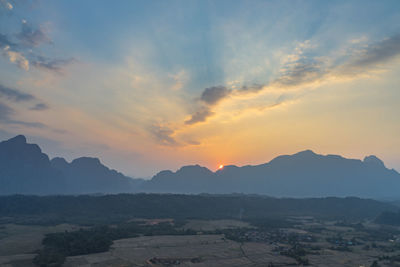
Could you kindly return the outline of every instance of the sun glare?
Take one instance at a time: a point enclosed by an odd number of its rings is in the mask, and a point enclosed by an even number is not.
[[[224,167],[224,165],[220,164],[222,165],[219,165],[218,169],[223,169]]]

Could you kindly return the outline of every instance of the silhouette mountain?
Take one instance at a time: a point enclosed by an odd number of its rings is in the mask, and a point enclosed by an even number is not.
[[[69,190],[71,192],[75,194],[96,193],[112,193],[131,192],[134,190],[135,186],[140,184],[140,180],[126,177],[121,173],[114,170],[111,170],[102,164],[98,158],[84,157],[74,159],[70,164],[63,158],[55,158],[50,161],[53,168],[61,172],[66,179],[66,186]]]
[[[167,193],[213,193],[217,194],[234,193],[260,194],[278,197],[305,197],[348,196],[379,198],[398,197],[400,186],[400,174],[393,170],[387,169],[382,161],[375,156],[367,156],[363,160],[347,159],[337,155],[319,155],[310,150],[303,151],[292,155],[279,156],[267,163],[259,165],[238,167],[233,165],[227,166],[215,172],[199,165],[185,166],[174,172],[168,170],[159,172],[151,180],[133,179],[106,167],[96,158],[83,157],[76,159],[69,163],[64,158],[55,158],[50,161],[48,156],[35,144],[28,144],[24,136],[20,135],[0,143],[0,194],[74,194],[140,192]]]
[[[48,156],[42,152],[38,145],[34,144],[27,144],[25,136],[19,135],[6,141],[0,142],[0,194],[13,194],[17,193],[22,194],[43,194],[60,193],[60,189],[65,187],[65,178],[56,170],[52,168]]]
[[[64,158],[55,158],[50,161],[48,156],[42,152],[38,145],[34,144],[27,144],[25,136],[19,135],[6,141],[0,142],[0,194],[36,194],[40,195],[53,194],[72,194],[95,193],[108,193],[131,192],[139,181],[127,177],[117,171],[108,169],[96,158],[78,158],[69,163]]]
[[[152,180],[142,185],[141,189],[148,192],[191,193],[236,193],[263,194],[278,197],[312,197],[335,196],[353,196],[379,198],[398,196],[400,187],[400,174],[393,170],[387,169],[381,160],[374,156],[368,156],[363,161],[354,159],[347,159],[337,155],[317,155],[309,149],[292,155],[279,156],[268,163],[254,166],[239,167],[231,165],[212,173],[207,169],[198,165],[183,167],[174,173],[170,171],[163,171],[154,176]]]

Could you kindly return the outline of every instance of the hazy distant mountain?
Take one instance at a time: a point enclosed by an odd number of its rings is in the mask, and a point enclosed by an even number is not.
[[[400,174],[393,170],[387,169],[382,161],[374,156],[368,156],[364,160],[348,159],[335,155],[319,155],[309,150],[292,155],[279,156],[268,163],[254,166],[226,166],[220,170],[213,172],[206,168],[198,165],[181,167],[177,172],[163,171],[154,176],[151,180],[132,179],[101,164],[100,159],[84,157],[76,159],[69,163],[64,158],[55,158],[50,161],[47,155],[35,144],[27,144],[25,137],[20,135],[6,141],[0,142],[0,194],[75,194],[98,193],[143,192],[168,193],[236,193],[259,194],[282,197],[353,196],[379,198],[398,198],[400,194]]]
[[[108,193],[131,192],[135,186],[140,181],[126,177],[122,174],[109,169],[100,163],[99,159],[93,158],[78,158],[69,163],[62,158],[56,158],[50,161],[48,156],[42,152],[38,145],[32,144],[28,144],[24,136],[20,135],[6,141],[0,142],[0,194],[71,194],[94,193]]]
[[[387,197],[395,197],[400,195],[400,174],[393,170],[387,169],[382,161],[374,156],[369,156],[362,160],[348,159],[335,155],[329,155],[325,156],[316,154],[309,150],[292,155],[280,156],[267,163],[255,166],[246,166],[242,167],[232,166],[226,166],[214,173],[203,167],[197,165],[183,167],[174,173],[170,171],[163,171],[154,176],[150,182],[144,183],[141,190],[152,192],[195,193],[205,192],[210,193],[249,193],[264,194],[272,196],[301,197],[336,196],[354,196],[380,198]]]
[[[11,194],[15,193],[34,194],[44,194],[59,193],[65,189],[65,177],[51,166],[48,156],[42,152],[38,145],[32,144],[27,144],[24,136],[20,135],[6,141],[0,142],[0,194]]]
[[[102,164],[98,158],[83,157],[75,159],[70,164],[63,158],[55,158],[50,161],[53,168],[61,172],[66,178],[66,187],[72,192],[76,194],[91,193],[111,193],[132,192],[138,184],[139,185],[141,180],[129,178],[114,170],[111,170]]]

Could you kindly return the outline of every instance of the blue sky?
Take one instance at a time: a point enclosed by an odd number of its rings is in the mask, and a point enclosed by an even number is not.
[[[88,155],[100,157],[104,163],[131,176],[150,176],[163,169],[175,169],[184,164],[199,163],[212,169],[221,164],[256,164],[265,162],[278,155],[310,149],[323,154],[336,154],[359,159],[369,154],[376,154],[390,167],[400,170],[400,139],[399,107],[400,1],[39,1],[0,0],[0,136],[6,138],[19,133],[27,135],[29,140],[37,142],[52,156],[63,156],[70,160],[75,157]]]

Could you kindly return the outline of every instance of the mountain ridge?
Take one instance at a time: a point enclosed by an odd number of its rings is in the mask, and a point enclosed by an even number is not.
[[[57,157],[50,160],[47,154],[43,153],[38,145],[27,143],[26,137],[22,135],[18,135],[10,139],[0,142],[0,194],[35,194],[39,195],[60,194],[85,194],[106,192],[111,193],[132,192],[131,188],[134,183],[133,179],[127,177],[122,174],[103,165],[98,158],[83,157],[75,159],[69,163],[63,158]]]
[[[169,171],[162,171],[158,173],[146,184],[141,188],[147,192],[170,193],[201,193],[205,192],[214,194],[227,193],[265,194],[277,197],[312,197],[335,196],[357,196],[378,198],[386,196],[385,191],[392,197],[398,195],[395,188],[400,188],[400,174],[393,169],[387,169],[382,161],[374,155],[366,156],[364,160],[356,159],[348,159],[338,155],[323,155],[317,154],[311,150],[305,150],[291,155],[281,155],[266,163],[255,165],[247,165],[240,167],[233,165],[229,165],[213,172],[206,168],[198,165],[184,166],[175,172]],[[182,171],[188,167],[197,171],[187,175],[191,179],[182,179]],[[199,173],[202,168],[206,169],[205,175],[196,177],[196,172]],[[192,184],[187,184],[188,180]],[[385,178],[380,180],[381,176]]]
[[[350,196],[380,198],[387,197],[397,197],[400,186],[400,174],[393,169],[386,168],[382,160],[373,155],[367,156],[362,160],[358,159],[348,159],[338,155],[321,155],[309,150],[300,151],[292,155],[281,155],[264,164],[239,166],[229,165],[215,171],[199,165],[191,165],[183,166],[176,171],[164,170],[159,172],[149,180],[137,179],[132,179],[117,171],[109,168],[101,163],[100,159],[91,157],[80,157],[69,162],[59,156],[51,159],[42,151],[38,145],[27,143],[25,136],[19,135],[8,140],[0,142],[0,194],[37,194],[41,195],[54,194],[135,193],[141,192],[150,193],[173,193],[196,194],[202,193],[219,194],[241,193],[246,194],[258,194],[276,197],[303,197]]]

